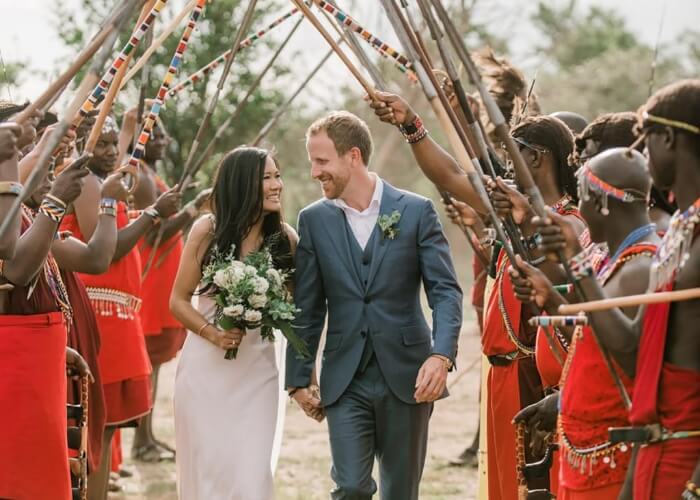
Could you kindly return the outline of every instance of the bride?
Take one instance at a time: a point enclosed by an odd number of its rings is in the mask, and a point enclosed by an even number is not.
[[[201,287],[202,271],[217,250],[225,254],[233,247],[238,260],[264,246],[270,249],[275,269],[292,269],[297,236],[293,229],[281,219],[281,194],[283,185],[277,165],[268,152],[259,148],[240,147],[227,154],[219,165],[211,197],[212,215],[202,217],[194,225],[185,246],[170,302],[172,312],[189,331],[177,368],[174,399],[177,454],[178,493],[181,500],[265,500],[273,498],[273,475],[281,440],[284,407],[282,379],[284,352],[281,334],[273,344],[261,338],[259,329],[222,331],[214,325],[215,302],[207,295],[212,291]],[[225,350],[239,348],[237,358],[230,360],[224,358]]]

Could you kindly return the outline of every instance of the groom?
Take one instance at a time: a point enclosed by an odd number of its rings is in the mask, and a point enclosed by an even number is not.
[[[446,378],[455,358],[462,317],[462,293],[456,278],[447,243],[432,202],[415,194],[398,190],[367,170],[373,144],[368,127],[362,120],[349,112],[334,112],[310,125],[305,139],[313,177],[320,182],[325,197],[300,211],[298,223],[299,241],[296,253],[295,298],[301,312],[296,321],[298,334],[305,340],[314,356],[317,352],[327,313],[328,327],[320,381],[321,403],[310,390],[314,360],[298,360],[292,350],[287,351],[286,384],[291,395],[307,414],[319,417],[319,402],[328,420],[333,465],[331,474],[336,486],[331,493],[331,499],[370,499],[378,489],[371,475],[375,456],[379,462],[381,498],[385,500],[417,500],[426,451],[429,421],[434,401],[447,395]],[[420,303],[421,282],[434,315],[432,333],[423,315]]]

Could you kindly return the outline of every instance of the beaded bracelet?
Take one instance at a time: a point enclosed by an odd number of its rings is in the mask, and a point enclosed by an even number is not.
[[[38,212],[44,215],[54,222],[59,224],[66,212],[66,207],[64,206],[62,207],[58,205],[52,200],[47,196],[43,199],[38,211]]]
[[[145,214],[152,218],[154,222],[157,222],[161,217],[158,211],[155,207],[156,206],[151,206],[143,210],[143,214]]]
[[[577,282],[584,278],[593,276],[594,272],[593,267],[591,264],[588,252],[584,250],[570,259],[569,262],[573,277]]]
[[[116,199],[108,198],[103,198],[100,203],[100,207],[99,211],[100,215],[106,215],[116,217],[118,210],[118,202]]]
[[[45,194],[45,198],[47,198],[52,201],[55,205],[59,206],[65,209],[67,209],[67,205],[64,201],[53,195],[49,193]]]
[[[416,116],[412,124],[408,127],[401,125],[399,128],[406,141],[410,144],[414,144],[420,141],[425,138],[428,134],[428,132],[419,116]],[[416,129],[413,131],[408,133],[408,129]]]
[[[13,195],[18,196],[21,194],[23,186],[18,182],[4,181],[0,183],[0,195],[5,194]]]

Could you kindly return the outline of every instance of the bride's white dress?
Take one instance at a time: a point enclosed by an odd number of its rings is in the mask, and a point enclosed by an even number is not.
[[[280,449],[285,409],[283,380],[284,341],[280,334],[274,343],[262,340],[259,330],[251,330],[244,336],[236,359],[224,360],[224,351],[192,332],[188,333],[177,367],[174,397],[178,495],[181,500],[266,500],[274,498],[273,477]],[[205,296],[194,296],[193,305],[206,318],[212,322],[215,309],[214,301]]]

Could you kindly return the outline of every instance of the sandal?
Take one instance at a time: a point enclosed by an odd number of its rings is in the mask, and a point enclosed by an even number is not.
[[[160,448],[155,444],[148,444],[141,447],[134,449],[132,453],[132,459],[138,461],[146,463],[155,463],[163,461],[174,461],[175,457],[174,453],[169,452]]]

